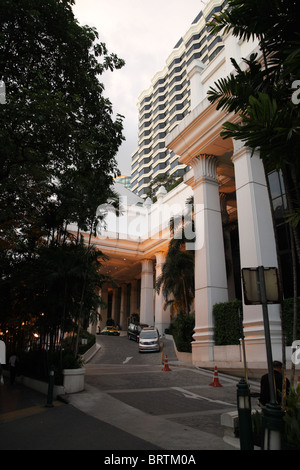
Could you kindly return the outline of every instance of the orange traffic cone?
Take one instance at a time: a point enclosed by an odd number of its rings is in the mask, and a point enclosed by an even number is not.
[[[210,386],[217,387],[222,387],[222,386],[219,381],[218,377],[218,373],[217,366],[215,366],[213,380],[213,382],[209,384]]]
[[[171,369],[169,367],[168,362],[167,355],[165,355],[164,367],[163,367],[162,371],[171,371]]]

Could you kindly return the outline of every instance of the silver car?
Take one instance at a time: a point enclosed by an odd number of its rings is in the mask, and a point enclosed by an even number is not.
[[[147,328],[143,328],[139,335],[139,352],[150,351],[160,351],[160,337],[159,333],[157,329],[152,327],[145,327]]]

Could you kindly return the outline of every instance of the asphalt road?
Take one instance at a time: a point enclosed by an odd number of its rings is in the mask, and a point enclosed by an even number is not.
[[[224,430],[220,422],[222,413],[236,410],[236,386],[239,379],[218,374],[222,387],[212,387],[213,372],[200,370],[194,367],[180,364],[177,360],[172,341],[163,339],[161,352],[138,353],[138,344],[129,340],[126,336],[114,337],[101,336],[96,339],[102,348],[86,367],[86,401],[83,393],[72,397],[71,402],[85,412],[93,415],[151,443],[162,448],[173,449],[197,449],[201,446],[208,449],[216,448],[231,449],[226,444],[222,445]],[[164,371],[163,362],[166,354],[171,371]],[[174,425],[174,434],[170,431]]]
[[[114,337],[98,336],[97,341],[102,347],[91,361],[86,365],[85,390],[69,396],[69,404],[55,402],[53,408],[45,408],[45,396],[18,384],[11,387],[8,383],[0,389],[0,429],[0,450],[101,450],[105,452],[104,457],[111,455],[107,451],[132,451],[162,452],[216,450],[237,450],[223,439],[224,431],[220,423],[222,413],[236,410],[236,385],[239,379],[219,374],[219,381],[223,387],[212,387],[213,373],[178,363],[172,341],[164,339],[160,353],[139,353],[137,343],[128,340],[126,336]],[[167,354],[171,371],[164,371],[163,362]]]

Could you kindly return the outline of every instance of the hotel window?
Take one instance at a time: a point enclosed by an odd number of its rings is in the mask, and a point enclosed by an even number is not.
[[[281,223],[285,223],[284,217],[287,209],[287,204],[283,179],[282,172],[275,170],[268,174],[271,197],[272,201],[273,211],[275,219],[277,225]]]

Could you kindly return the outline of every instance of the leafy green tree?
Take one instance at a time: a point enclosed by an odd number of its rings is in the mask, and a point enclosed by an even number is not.
[[[45,313],[41,318],[42,322],[45,320],[51,324],[50,332],[60,329],[61,343],[65,332],[73,332],[79,320],[79,312],[83,312],[82,324],[88,325],[90,321],[98,318],[98,308],[101,304],[101,299],[98,294],[100,288],[105,277],[99,273],[103,260],[106,258],[92,246],[86,246],[82,240],[78,243],[66,243],[49,248],[41,247],[40,254],[36,261],[36,270],[39,274],[39,277],[33,275],[34,289],[34,293],[39,292],[39,298],[35,309],[38,314]],[[83,309],[80,308],[82,303]]]
[[[50,354],[54,352],[55,348],[62,347],[65,332],[74,336],[73,349],[76,354],[76,347],[79,319],[82,328],[99,318],[98,308],[103,305],[99,292],[103,282],[108,278],[100,273],[100,269],[106,257],[92,246],[87,246],[82,240],[78,242],[69,240],[59,245],[48,246],[42,245],[38,250],[35,257],[29,260],[21,259],[18,264],[14,264],[14,270],[1,285],[3,290],[4,298],[1,322],[9,330],[19,334],[15,342],[21,350],[30,343],[33,333],[37,333],[40,339],[36,342],[39,348],[49,350]],[[27,324],[27,331],[20,334],[22,324]]]
[[[94,233],[97,222],[97,207],[113,196],[111,189],[113,178],[119,173],[115,156],[123,138],[123,117],[117,114],[114,119],[111,102],[105,96],[101,76],[105,72],[109,73],[123,66],[125,62],[109,52],[94,28],[79,25],[72,11],[73,0],[0,0],[0,79],[6,84],[6,104],[0,104],[0,247],[1,271],[0,288],[4,301],[0,319],[1,325],[11,323],[19,332],[21,324],[35,325],[38,317],[46,336],[50,334],[57,342],[57,332],[67,331],[71,322],[84,323],[96,309],[100,300],[95,290],[102,283],[96,271],[101,257],[89,243],[87,247],[82,246],[79,235],[75,236],[68,232],[68,224],[75,223],[79,230]]]
[[[6,84],[6,104],[0,106],[0,180],[1,214],[0,225],[2,246],[14,246],[23,234],[27,241],[28,233],[38,226],[43,235],[43,219],[54,199],[59,216],[57,223],[76,221],[82,229],[96,212],[96,207],[106,201],[110,185],[118,172],[115,155],[122,140],[122,117],[118,115],[113,121],[111,103],[103,94],[104,90],[99,78],[104,71],[120,67],[125,63],[114,54],[109,54],[104,43],[97,42],[98,34],[96,30],[86,26],[80,27],[72,12],[73,0],[48,0],[41,2],[37,0],[0,0],[0,76]]]

